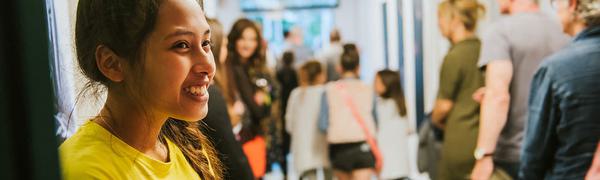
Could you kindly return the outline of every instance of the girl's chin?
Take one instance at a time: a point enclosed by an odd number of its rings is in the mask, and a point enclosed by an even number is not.
[[[204,119],[206,117],[207,113],[207,108],[203,108],[199,110],[195,110],[198,112],[192,113],[184,114],[180,116],[176,117],[173,117],[173,118],[184,121],[189,122],[191,123],[200,121]]]

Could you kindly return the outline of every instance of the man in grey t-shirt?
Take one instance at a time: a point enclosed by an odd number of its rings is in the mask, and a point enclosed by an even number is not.
[[[529,95],[531,82],[533,75],[544,58],[556,51],[568,43],[569,39],[560,29],[560,25],[555,20],[539,11],[539,8],[535,0],[518,0],[510,1],[500,0],[501,11],[510,15],[501,19],[489,26],[482,36],[482,45],[479,66],[486,70],[486,84],[484,96],[481,105],[481,111],[480,128],[477,146],[474,154],[477,161],[472,174],[472,179],[488,179],[491,175],[495,165],[504,170],[516,180],[518,171],[521,146],[523,138],[527,115],[527,102]]]

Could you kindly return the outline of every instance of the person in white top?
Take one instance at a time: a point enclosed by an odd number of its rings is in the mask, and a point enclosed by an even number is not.
[[[330,42],[329,46],[325,47],[316,57],[323,63],[326,68],[327,82],[339,80],[340,76],[339,72],[336,70],[336,66],[339,64],[340,58],[343,52],[343,45],[341,41],[341,37],[340,33],[336,28],[330,32]]]
[[[328,157],[328,144],[325,135],[318,130],[317,123],[320,110],[321,96],[324,91],[325,76],[322,65],[316,61],[310,61],[301,66],[299,73],[301,86],[294,89],[291,93],[288,103],[287,110],[285,116],[287,132],[291,135],[291,151],[293,156],[294,168],[296,172],[300,175],[300,179],[316,179],[317,169],[325,168],[325,179],[332,179],[332,172],[330,169],[330,163]]]
[[[377,125],[378,129],[377,136],[378,144],[381,150],[383,157],[383,166],[379,176],[382,179],[406,179],[410,176],[409,149],[408,139],[411,132],[405,104],[405,100],[400,82],[400,76],[398,72],[387,70],[383,70],[376,73],[374,88],[377,95],[375,106],[375,114],[378,121]]]

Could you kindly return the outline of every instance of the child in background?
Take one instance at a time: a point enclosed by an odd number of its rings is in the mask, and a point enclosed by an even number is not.
[[[287,110],[285,116],[287,132],[291,135],[291,147],[295,171],[300,175],[300,179],[308,179],[313,180],[317,179],[316,169],[325,168],[325,179],[332,179],[331,170],[328,170],[330,166],[328,155],[328,146],[325,135],[319,132],[317,125],[320,110],[321,96],[324,92],[324,88],[323,84],[326,80],[322,65],[316,61],[309,61],[301,67],[299,73],[301,86],[293,90],[288,101]]]
[[[321,111],[319,121],[319,129],[327,134],[327,140],[329,144],[329,156],[336,176],[339,180],[354,179],[369,179],[372,177],[374,168],[379,164],[373,152],[377,153],[376,146],[369,145],[374,141],[375,131],[375,124],[373,116],[373,90],[359,79],[359,67],[360,57],[356,46],[352,44],[347,44],[343,47],[344,51],[340,59],[341,71],[341,79],[327,84],[321,99]]]
[[[375,106],[375,112],[378,122],[378,127],[377,140],[383,156],[383,167],[379,177],[382,179],[407,179],[410,173],[409,160],[409,148],[408,139],[411,132],[405,104],[405,100],[400,80],[400,76],[397,72],[389,70],[383,70],[376,73],[375,81],[375,91],[377,95]]]

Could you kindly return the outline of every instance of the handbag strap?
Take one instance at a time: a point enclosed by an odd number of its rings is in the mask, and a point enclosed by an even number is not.
[[[346,104],[350,109],[352,114],[355,118],[357,122],[361,127],[367,139],[373,139],[373,138],[369,129],[367,126],[365,121],[355,105],[353,99],[346,93],[345,89],[345,85],[341,83],[337,83],[335,86],[340,92]]]

